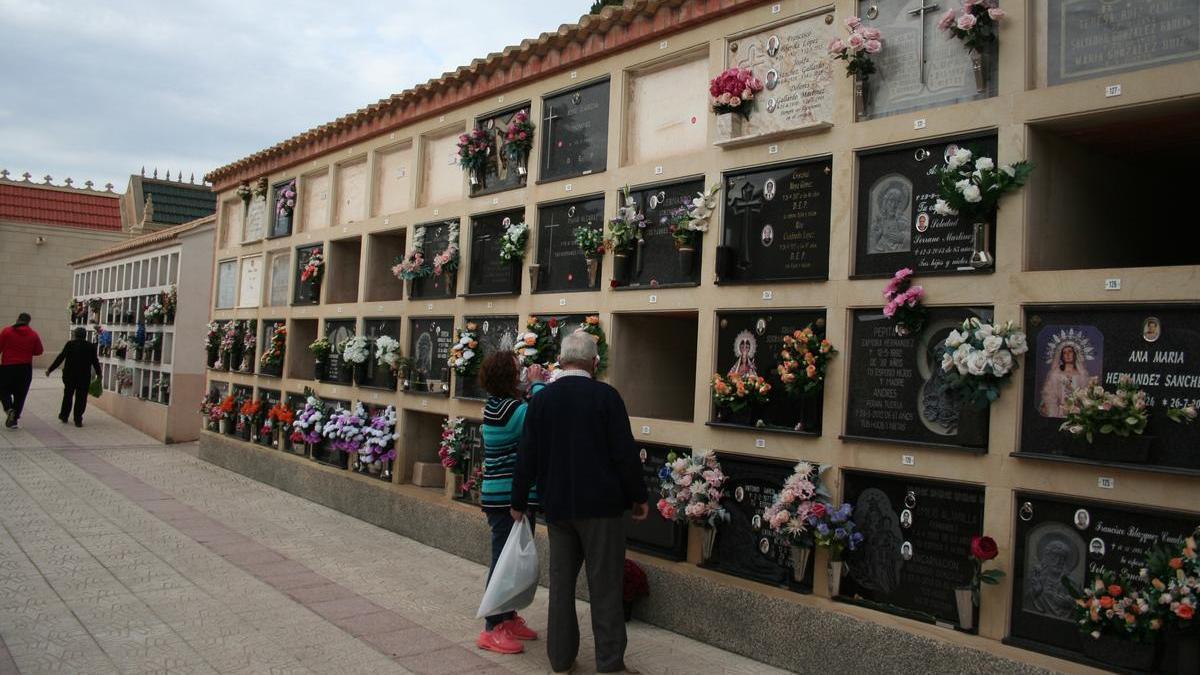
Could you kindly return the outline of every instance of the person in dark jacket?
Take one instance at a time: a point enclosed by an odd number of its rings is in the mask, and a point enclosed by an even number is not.
[[[86,408],[91,374],[93,370],[98,378],[101,374],[96,345],[86,341],[86,328],[76,327],[73,332],[73,339],[67,342],[63,349],[46,371],[47,377],[62,364],[62,376],[64,391],[59,417],[60,421],[65,424],[74,407],[74,422],[77,427],[82,427],[82,418]]]
[[[598,673],[628,671],[623,657],[627,644],[622,598],[625,545],[625,512],[632,508],[634,520],[644,520],[648,514],[647,489],[641,474],[641,462],[623,400],[614,388],[593,378],[599,361],[595,339],[580,330],[563,339],[559,358],[563,373],[559,379],[534,396],[529,405],[511,495],[513,520],[519,521],[525,517],[529,489],[535,482],[548,526],[550,547],[549,578],[550,587],[547,650],[552,668],[557,672],[569,671],[578,653],[579,633],[575,605],[576,583],[581,566],[586,565]]]
[[[18,428],[18,424],[32,380],[32,361],[34,357],[42,355],[44,351],[40,337],[29,325],[31,318],[29,314],[23,312],[19,314],[17,322],[0,331],[0,402],[6,414],[5,427],[10,428]]]

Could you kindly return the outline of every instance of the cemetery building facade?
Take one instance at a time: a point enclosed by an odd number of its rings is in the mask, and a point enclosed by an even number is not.
[[[1064,576],[1081,586],[1098,572],[1134,573],[1156,543],[1179,549],[1200,519],[1192,492],[1200,475],[1200,425],[1175,420],[1200,400],[1200,246],[1186,206],[1200,127],[1200,2],[1010,1],[987,19],[944,18],[959,3],[784,0],[636,0],[507,49],[209,173],[217,198],[212,317],[202,352],[209,367],[201,456],[437,546],[479,558],[486,539],[472,503],[483,395],[471,375],[484,355],[503,349],[551,363],[559,336],[582,327],[602,339],[606,380],[623,393],[654,495],[668,455],[714,451],[727,478],[721,503],[730,516],[711,535],[655,516],[629,533],[656,586],[639,617],[778,665],[804,671],[878,638],[880,667],[899,661],[958,671],[1007,658],[1053,669],[1110,664],[1080,632]],[[834,566],[826,550],[808,553],[771,528],[766,515],[799,460],[824,467],[819,480],[833,504],[849,503],[864,541]],[[294,441],[265,412],[283,403],[298,416],[310,391],[329,405],[383,417],[394,406],[395,453],[348,452],[316,436]],[[1142,391],[1141,426],[1128,438],[1082,438],[1065,423],[1088,386]],[[993,537],[1004,577],[971,601],[972,539]],[[751,101],[717,99],[734,113],[711,108],[727,67],[749,70]],[[454,470],[443,470],[443,428],[455,432]],[[993,38],[970,43],[971,27],[988,20]],[[989,211],[991,184],[1010,193]],[[759,396],[727,393],[760,382]],[[853,44],[850,62],[829,54]]]

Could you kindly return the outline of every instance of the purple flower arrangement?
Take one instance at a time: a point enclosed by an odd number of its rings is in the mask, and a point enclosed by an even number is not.
[[[844,503],[839,506],[814,509],[808,520],[816,546],[829,549],[830,560],[841,561],[845,550],[855,551],[864,538],[862,533],[857,531],[855,523],[851,520],[852,506],[848,503]]]
[[[366,441],[366,435],[363,428],[367,425],[367,416],[364,406],[360,403],[354,406],[353,410],[347,410],[339,405],[330,416],[328,421],[324,425],[322,431],[324,437],[329,443],[329,447],[334,450],[349,454],[358,454]]]
[[[372,416],[363,431],[366,440],[363,445],[358,451],[362,462],[373,465],[385,461],[390,461],[396,458],[395,442],[399,435],[395,433],[397,417],[394,406],[389,407]]]
[[[296,443],[316,444],[322,441],[323,420],[326,414],[325,404],[318,398],[311,396],[306,401],[304,408],[297,414],[292,426],[293,430],[290,439]]]
[[[277,193],[276,202],[276,212],[279,217],[287,217],[291,215],[295,208],[297,195],[296,190],[296,180],[292,179],[280,187]]]

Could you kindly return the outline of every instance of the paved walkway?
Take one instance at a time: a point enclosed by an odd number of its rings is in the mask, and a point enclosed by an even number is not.
[[[61,425],[55,417],[61,390],[57,382],[37,377],[20,431],[0,431],[0,673],[528,673],[549,671],[543,642],[529,643],[526,655],[500,657],[474,647],[480,622],[474,619],[486,568],[197,460],[186,446],[165,447],[98,410],[89,411],[84,428]],[[646,673],[773,673],[781,671],[636,621],[630,625],[629,664]],[[583,636],[578,672],[594,671],[587,604],[578,603]],[[544,590],[525,614],[534,628],[545,628],[546,596]]]

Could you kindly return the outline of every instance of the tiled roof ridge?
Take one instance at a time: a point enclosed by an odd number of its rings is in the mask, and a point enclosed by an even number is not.
[[[299,134],[204,175],[217,191],[303,162],[316,155],[323,154],[483,98],[503,90],[602,58],[609,54],[717,19],[738,9],[765,3],[771,0],[627,0],[623,6],[607,6],[597,14],[584,15],[576,24],[562,24],[558,29],[504,48],[448,73]]]
[[[121,193],[114,192],[114,185],[110,183],[105,183],[105,190],[98,190],[93,187],[94,183],[90,180],[84,182],[83,187],[75,187],[73,179],[69,177],[64,180],[63,184],[57,185],[52,182],[53,178],[49,175],[44,176],[41,183],[35,183],[32,179],[32,174],[27,171],[22,175],[22,181],[14,178],[9,178],[10,172],[6,169],[0,169],[0,184],[65,192],[97,196],[114,197],[119,198]]]
[[[0,221],[41,226],[120,232],[122,225],[119,195],[86,190],[23,183],[25,182],[0,181]]]
[[[210,214],[182,224],[126,240],[104,249],[99,250],[69,262],[68,264],[74,266],[103,259],[116,254],[135,250],[166,241],[173,240],[190,230],[215,220],[215,214]]]

